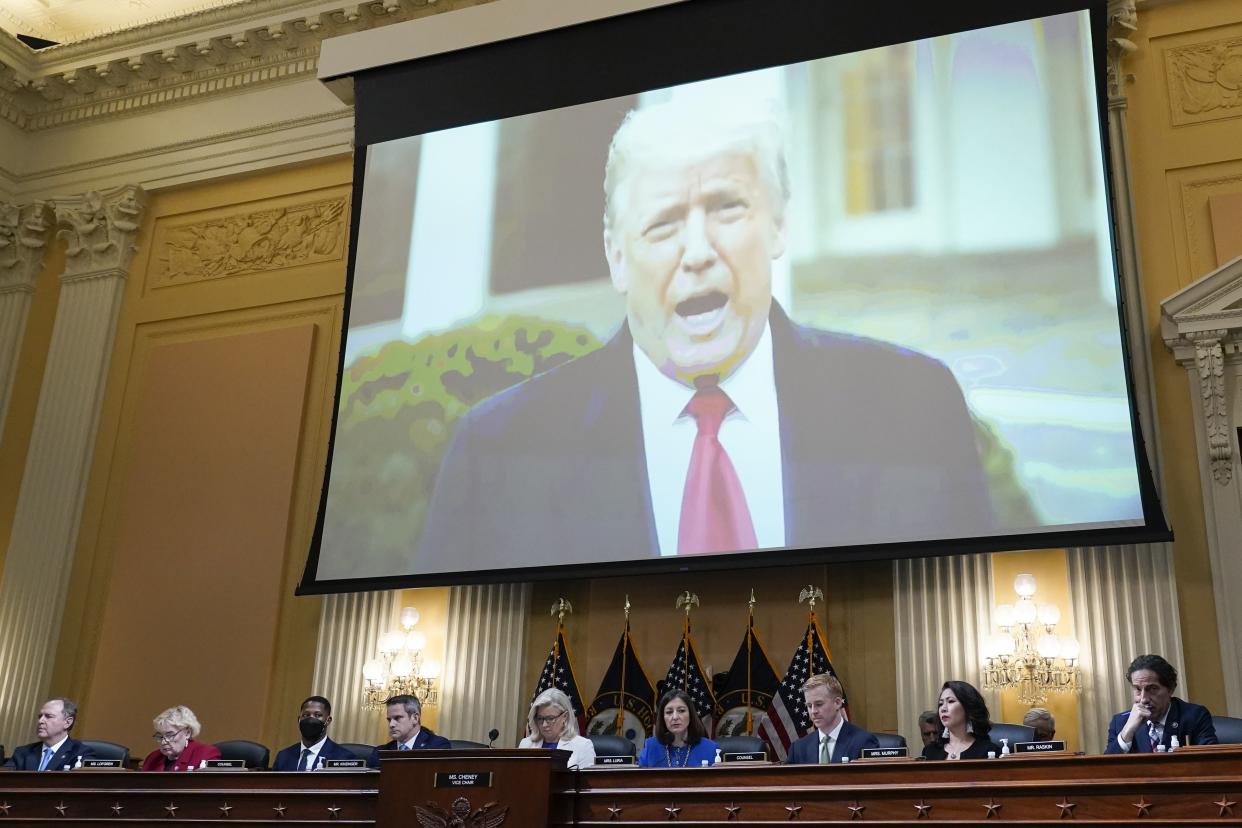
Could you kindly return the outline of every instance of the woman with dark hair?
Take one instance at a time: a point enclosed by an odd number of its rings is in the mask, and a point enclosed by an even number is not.
[[[639,767],[694,767],[714,763],[718,747],[716,743],[705,736],[705,729],[689,696],[683,690],[675,689],[665,693],[660,699],[654,727],[654,735],[646,740],[638,760]]]
[[[943,728],[940,738],[923,748],[922,757],[929,760],[960,759],[987,759],[989,751],[999,757],[1001,748],[988,738],[991,727],[989,712],[981,694],[969,683],[951,680],[944,683],[939,699],[937,713]]]

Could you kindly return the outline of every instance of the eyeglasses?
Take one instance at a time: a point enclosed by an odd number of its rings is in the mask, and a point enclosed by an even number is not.
[[[170,734],[166,734],[156,733],[152,734],[152,738],[158,743],[162,744],[167,743],[172,743],[185,732],[184,729],[180,729]]]
[[[544,725],[553,723],[565,715],[563,711],[562,713],[549,716],[536,716],[535,721],[539,724]]]

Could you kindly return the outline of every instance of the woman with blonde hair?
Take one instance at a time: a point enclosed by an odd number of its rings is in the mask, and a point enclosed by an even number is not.
[[[195,769],[203,761],[221,758],[220,750],[213,745],[194,741],[201,730],[201,725],[191,709],[182,704],[163,711],[153,721],[155,730],[153,736],[157,744],[157,749],[147,756],[142,765],[142,771],[183,771]]]
[[[580,735],[572,704],[567,695],[559,689],[549,688],[538,695],[531,704],[528,715],[527,736],[519,743],[519,748],[539,748],[570,750],[572,754],[568,762],[568,768],[585,768],[594,765],[596,757],[593,742]]]

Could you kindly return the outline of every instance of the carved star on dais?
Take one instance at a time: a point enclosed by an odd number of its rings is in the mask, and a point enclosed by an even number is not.
[[[175,818],[177,810],[180,808],[174,804],[176,803],[171,803],[164,808],[168,814],[169,817],[173,817]]]
[[[862,819],[866,806],[861,804],[856,800],[852,805],[848,806],[851,813],[851,820],[855,820]]]
[[[731,805],[725,806],[728,820],[736,820],[741,810],[741,806],[737,806],[734,802],[729,804]]]
[[[614,805],[608,807],[609,817],[609,821],[615,821],[619,819],[624,808]]]
[[[918,811],[917,818],[920,819],[929,818],[930,812],[933,806],[931,804],[927,804],[924,800],[919,800],[921,801],[913,806]]]
[[[285,816],[286,806],[280,803],[271,809],[276,812],[278,817],[282,818]]]
[[[1139,802],[1131,804],[1137,809],[1136,817],[1146,817],[1150,815],[1151,803],[1146,802],[1145,797],[1141,796]]]
[[[219,807],[219,811],[221,812],[221,816],[226,818],[229,816],[229,812],[233,809],[226,801],[222,806]]]
[[[1076,803],[1071,803],[1064,797],[1062,797],[1062,802],[1056,803],[1056,807],[1061,808],[1059,818],[1063,819],[1067,817],[1073,818],[1073,810],[1076,806]]]
[[[681,809],[679,806],[671,805],[664,809],[666,812],[668,820],[677,820]]]
[[[803,806],[794,804],[794,805],[785,806],[785,810],[789,813],[789,819],[791,820],[798,819]]]
[[[988,810],[985,818],[989,819],[998,816],[998,812],[1002,805],[1002,804],[995,802],[994,798],[990,798],[989,803],[984,804],[981,806]]]
[[[61,817],[65,817],[68,807],[62,800],[55,808]]]
[[[12,807],[6,800],[0,806],[0,815],[7,817]]]
[[[1233,808],[1238,802],[1228,800],[1227,795],[1223,795],[1220,801],[1213,802],[1213,804],[1219,807],[1219,817],[1233,816]]]
[[[328,807],[328,811],[331,819],[337,819],[341,810],[338,806],[333,805]]]
[[[120,816],[123,809],[123,806],[118,802],[111,807],[114,816]]]

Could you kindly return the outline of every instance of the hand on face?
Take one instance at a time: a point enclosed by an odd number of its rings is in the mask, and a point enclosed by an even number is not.
[[[627,318],[636,343],[661,371],[691,386],[701,376],[714,375],[723,381],[747,358],[763,333],[771,303],[771,262],[784,253],[784,224],[751,155],[729,150],[699,161],[637,168],[621,185],[623,191],[612,225],[605,233],[605,246],[614,286],[627,297]]]

